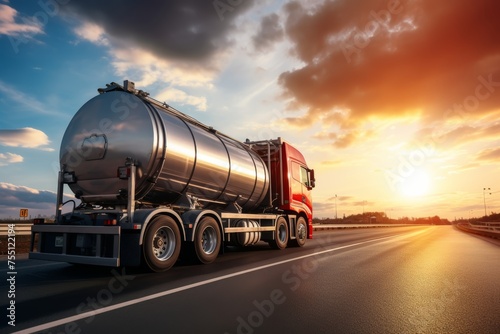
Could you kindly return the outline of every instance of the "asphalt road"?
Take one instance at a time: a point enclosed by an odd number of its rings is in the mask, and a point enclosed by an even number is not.
[[[71,266],[67,264],[18,259],[16,263],[15,298],[6,299],[10,285],[6,262],[0,262],[0,270],[5,278],[0,284],[2,318],[0,332],[89,333],[240,333],[500,333],[500,243],[461,232],[450,226],[420,226],[319,231],[303,248],[293,248],[280,251],[270,249],[265,243],[241,250],[231,249],[220,256],[215,263],[208,265],[179,264],[166,273],[145,273],[138,270]],[[15,300],[15,327],[9,326],[8,309],[8,300]]]

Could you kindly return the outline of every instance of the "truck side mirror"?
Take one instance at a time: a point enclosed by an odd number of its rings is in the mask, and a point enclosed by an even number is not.
[[[308,190],[312,190],[315,186],[315,178],[314,169],[310,169],[309,172],[309,179]]]

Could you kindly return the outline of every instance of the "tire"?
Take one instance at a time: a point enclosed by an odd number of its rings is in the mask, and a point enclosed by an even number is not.
[[[144,261],[148,268],[155,272],[162,272],[171,268],[176,262],[180,254],[181,242],[180,232],[178,226],[172,217],[164,216],[158,216],[151,222],[147,229],[143,244]]]
[[[299,217],[296,224],[296,232],[295,230],[296,239],[290,240],[290,245],[293,247],[302,247],[305,245],[307,237],[307,225],[305,220],[303,217]]]
[[[286,248],[289,238],[289,234],[288,225],[286,219],[282,216],[277,219],[276,223],[276,227],[274,233],[274,240],[270,241],[271,248],[272,247],[280,250]]]
[[[194,240],[193,242],[194,252],[199,262],[204,264],[208,264],[214,262],[218,255],[221,245],[221,237],[219,225],[213,217],[208,217],[208,216],[201,219],[195,232]]]

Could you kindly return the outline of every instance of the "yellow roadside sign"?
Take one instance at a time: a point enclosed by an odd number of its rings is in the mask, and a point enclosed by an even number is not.
[[[23,218],[27,218],[28,216],[28,209],[20,209],[20,217]]]

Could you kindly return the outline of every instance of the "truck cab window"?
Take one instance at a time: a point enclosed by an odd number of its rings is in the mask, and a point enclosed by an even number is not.
[[[309,182],[307,169],[301,166],[300,169],[300,179],[301,183],[308,187],[309,187]]]
[[[309,181],[308,172],[306,168],[298,164],[299,163],[292,162],[292,177],[297,181],[306,186],[309,186]]]

